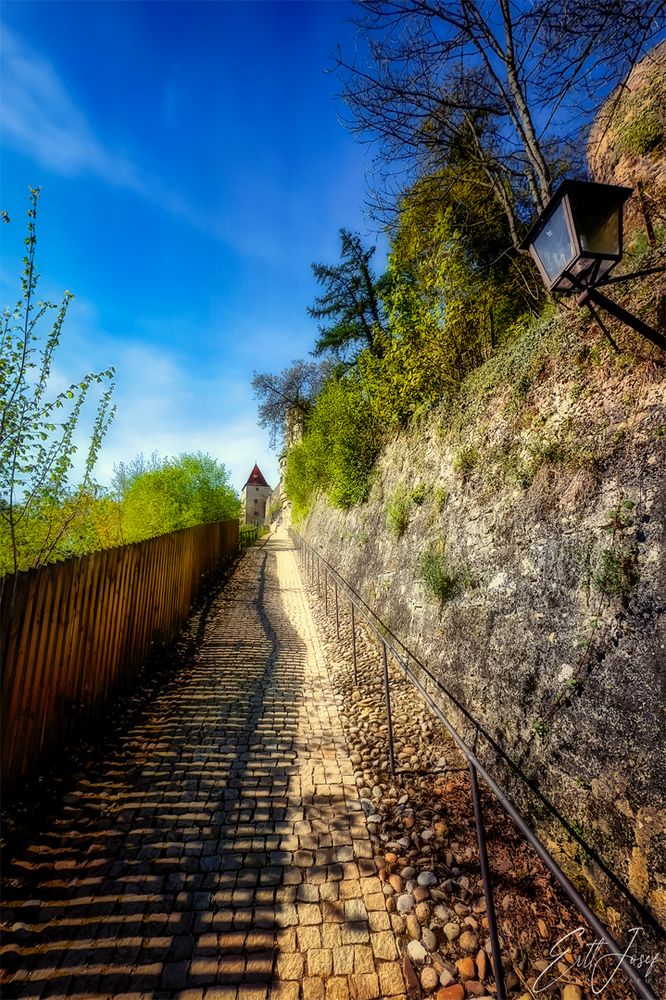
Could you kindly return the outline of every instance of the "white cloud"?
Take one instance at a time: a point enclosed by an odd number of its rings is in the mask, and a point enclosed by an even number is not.
[[[52,66],[47,60],[28,50],[15,33],[3,25],[2,30],[2,66],[3,98],[0,108],[0,126],[5,140],[19,150],[33,157],[45,167],[69,177],[90,173],[118,186],[144,193],[144,185],[132,163],[107,151],[95,135],[83,114],[69,95]]]
[[[270,174],[249,163],[228,178],[224,191],[206,192],[206,204],[202,207],[180,192],[177,182],[169,184],[162,175],[145,168],[134,149],[130,155],[116,152],[100,135],[48,59],[31,49],[14,31],[0,24],[2,35],[2,100],[0,104],[0,132],[4,143],[36,161],[44,169],[70,178],[91,177],[130,193],[246,257],[283,270],[302,271],[301,257],[308,259],[330,230],[326,215],[317,216],[303,201],[298,186],[285,192]],[[171,87],[166,108],[178,100],[179,94]],[[210,155],[210,149],[202,149],[194,155]],[[291,253],[285,253],[285,244],[291,245]]]
[[[0,105],[0,132],[5,143],[38,162],[44,168],[71,178],[88,175],[135,194],[156,205],[170,214],[215,237],[224,238],[223,234],[215,231],[208,217],[190,204],[176,191],[166,186],[160,178],[141,169],[131,159],[116,153],[104,145],[48,60],[28,48],[15,32],[2,25],[2,68],[1,72],[3,96]]]

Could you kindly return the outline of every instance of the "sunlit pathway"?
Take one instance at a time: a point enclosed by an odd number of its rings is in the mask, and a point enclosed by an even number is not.
[[[339,719],[289,539],[283,534],[250,551],[199,626],[201,638],[196,654],[161,691],[146,718],[90,766],[67,797],[64,809],[10,864],[2,947],[6,997],[119,996],[250,998],[367,998],[405,996],[395,944]]]

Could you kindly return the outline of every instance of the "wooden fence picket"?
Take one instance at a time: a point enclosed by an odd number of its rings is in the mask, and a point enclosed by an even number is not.
[[[149,540],[68,560],[0,579],[0,654],[2,661],[1,779],[5,794],[11,794],[19,783],[64,747],[82,724],[100,720],[121,680],[136,677],[151,647],[174,639],[209,575],[239,549],[239,525],[237,520],[199,525]]]

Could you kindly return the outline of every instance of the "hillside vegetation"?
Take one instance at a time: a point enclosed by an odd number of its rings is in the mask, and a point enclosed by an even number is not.
[[[617,349],[609,343],[586,313],[569,305],[540,301],[538,308],[526,309],[512,283],[479,290],[478,301],[469,290],[467,270],[460,266],[459,282],[446,298],[446,318],[440,319],[441,301],[407,290],[410,306],[421,314],[402,327],[403,314],[394,312],[389,292],[384,300],[389,318],[386,331],[377,332],[378,348],[361,350],[352,363],[338,368],[307,411],[302,439],[288,450],[285,484],[296,524],[304,518],[321,492],[332,505],[346,508],[365,501],[369,496],[376,459],[385,445],[407,427],[435,426],[442,438],[457,444],[456,465],[463,477],[479,466],[490,487],[528,488],[542,465],[595,470],[608,458],[613,446],[589,426],[577,426],[575,405],[558,431],[544,434],[539,409],[534,403],[540,383],[559,370],[570,384],[572,399],[600,390],[605,378],[622,378],[634,370],[661,364],[658,350],[617,324],[610,324]],[[654,324],[660,283],[653,280],[625,294],[625,304]],[[639,232],[622,265],[626,271],[663,264],[666,257],[663,247],[649,248]],[[488,431],[488,426],[502,413],[508,422],[501,440]],[[480,304],[485,293],[493,302],[484,316]],[[491,344],[489,315],[493,317]],[[406,294],[400,286],[395,296]],[[663,229],[656,230],[663,241]]]
[[[491,487],[528,487],[543,464],[593,469],[603,464],[611,445],[576,425],[575,406],[554,437],[542,434],[534,401],[540,382],[559,369],[581,394],[600,386],[599,370],[620,374],[649,361],[661,365],[661,353],[617,323],[609,323],[612,342],[572,300],[553,301],[546,293],[530,258],[514,248],[515,225],[524,226],[540,203],[531,201],[523,180],[516,176],[502,191],[489,181],[474,144],[490,144],[501,165],[503,153],[493,138],[489,119],[483,115],[458,121],[436,166],[428,159],[399,198],[387,232],[390,244],[386,270],[376,277],[371,262],[374,248],[364,249],[359,238],[342,229],[340,264],[312,266],[322,292],[309,312],[320,324],[312,353],[327,360],[319,383],[298,381],[298,367],[287,370],[281,389],[282,410],[296,415],[302,432],[288,442],[285,483],[296,523],[304,518],[321,492],[332,505],[347,508],[368,500],[376,458],[394,435],[414,426],[435,426],[448,441],[458,441],[456,465],[465,474],[480,466]],[[666,122],[657,98],[666,81],[666,45],[662,44],[635,68],[626,84],[608,99],[591,133],[590,160],[605,182],[626,183],[630,172],[636,191],[625,209],[625,257],[616,274],[664,264],[665,192],[660,182],[666,146]],[[661,283],[653,277],[643,283],[617,287],[615,291],[636,314],[656,326]],[[491,412],[506,414],[512,434],[497,442],[483,432]],[[626,137],[639,118],[649,121],[649,140],[638,147]],[[573,172],[573,164],[561,158],[549,162],[551,183]],[[264,419],[270,400],[265,383],[258,393]]]
[[[666,490],[666,372],[661,351],[612,321],[609,340],[589,315],[569,301],[551,301],[539,290],[530,263],[510,250],[497,253],[508,232],[492,230],[493,200],[461,185],[451,203],[422,204],[418,184],[403,199],[391,239],[389,267],[375,284],[381,310],[372,343],[352,342],[322,391],[301,408],[302,439],[291,435],[285,483],[299,530],[350,583],[452,694],[438,696],[443,710],[506,789],[582,893],[616,932],[639,924],[648,936],[666,921],[663,862],[663,720],[655,693],[663,683]],[[623,271],[666,266],[666,201],[651,179],[662,176],[666,130],[663,115],[651,118],[649,143],[623,151],[609,139],[609,163],[595,146],[595,164],[609,183],[625,179],[628,161],[645,197],[629,202]],[[666,282],[663,274],[615,287],[612,295],[655,327]]]

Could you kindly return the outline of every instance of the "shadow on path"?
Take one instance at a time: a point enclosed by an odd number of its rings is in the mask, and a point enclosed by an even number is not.
[[[145,994],[168,998],[190,989],[220,997],[268,997],[299,997],[300,980],[339,978],[340,996],[379,996],[370,932],[386,933],[389,926],[351,770],[343,778],[339,763],[347,754],[330,693],[313,663],[304,627],[294,625],[295,606],[302,598],[295,576],[291,588],[278,578],[277,560],[290,544],[275,540],[250,550],[227,586],[193,623],[187,653],[145,714],[101,754],[90,756],[59,809],[21,849],[8,857],[4,872],[3,997]],[[392,936],[383,942],[387,962],[395,957]]]

